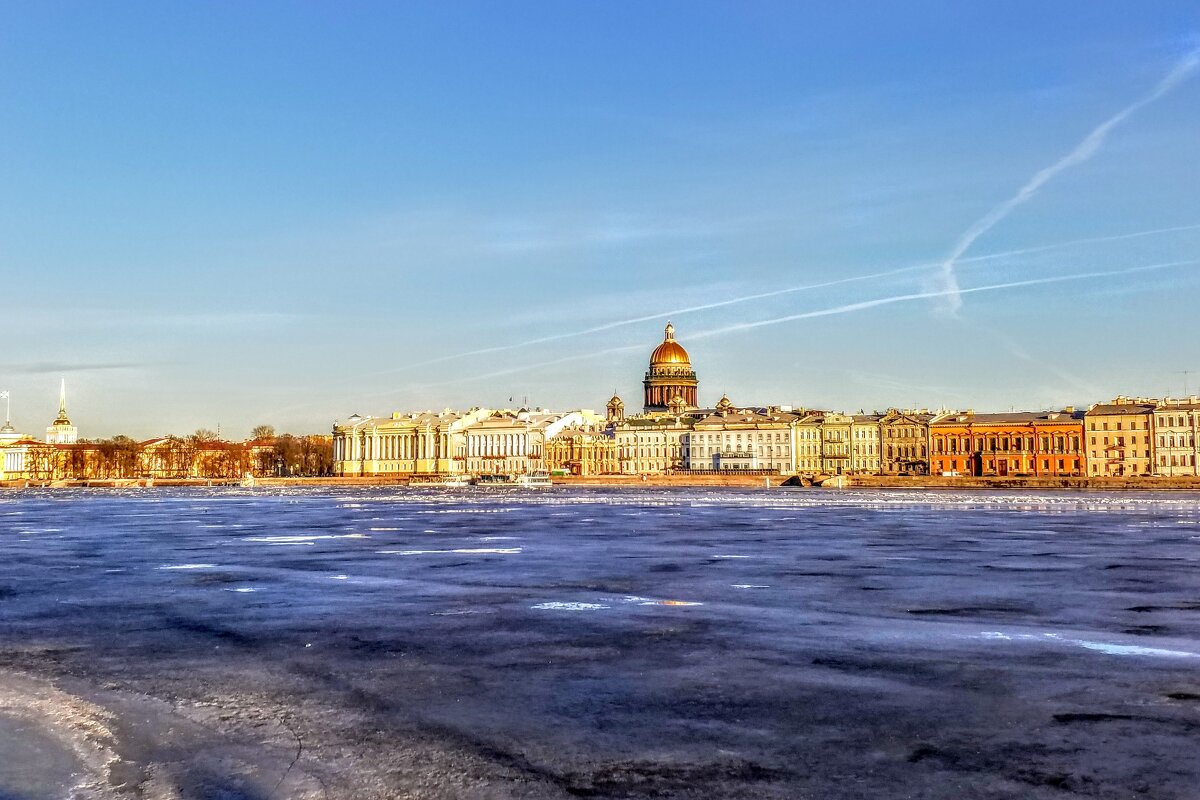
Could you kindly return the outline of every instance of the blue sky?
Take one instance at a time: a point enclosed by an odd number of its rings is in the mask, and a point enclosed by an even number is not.
[[[54,416],[59,377],[67,376],[73,417],[86,437],[216,428],[238,437],[258,423],[315,432],[352,413],[505,404],[511,395],[551,407],[601,407],[614,388],[635,406],[646,359],[671,312],[776,290],[833,283],[672,316],[701,378],[701,398],[853,409],[919,405],[1000,409],[1088,403],[1120,392],[1158,395],[1200,387],[1200,134],[1200,75],[1190,74],[1114,126],[1091,156],[1062,170],[975,240],[955,267],[962,307],[938,295],[940,266],[968,230],[1114,115],[1148,95],[1200,45],[1200,15],[1194,2],[1116,3],[519,3],[59,3],[2,1],[0,14],[0,262],[6,296],[0,388],[12,391],[14,424],[36,432]]]

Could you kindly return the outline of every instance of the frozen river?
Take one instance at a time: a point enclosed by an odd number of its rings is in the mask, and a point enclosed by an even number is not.
[[[1064,798],[1195,798],[1200,785],[1200,497],[1186,494],[867,492],[803,490],[555,490],[544,491],[372,489],[10,492],[0,502],[0,798],[50,798],[78,782],[81,797],[213,798],[324,797]]]

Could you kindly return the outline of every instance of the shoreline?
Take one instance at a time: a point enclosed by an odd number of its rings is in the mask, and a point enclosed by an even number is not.
[[[820,488],[850,491],[858,489],[1005,490],[1120,491],[1200,491],[1200,477],[1142,478],[1078,477],[993,477],[890,476],[870,475],[844,476],[844,485],[803,485],[796,476],[770,475],[711,475],[658,474],[643,475],[554,476],[552,480],[554,487],[619,488],[724,488],[795,489]],[[408,477],[320,477],[256,478],[253,486],[245,487],[241,481],[221,479],[142,479],[50,481],[1,481],[0,490],[16,491],[35,488],[71,489],[244,488],[363,487],[408,487]],[[440,488],[424,486],[424,490]]]

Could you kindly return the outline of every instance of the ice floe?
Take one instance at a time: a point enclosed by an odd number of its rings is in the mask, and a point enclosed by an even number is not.
[[[589,611],[607,609],[611,607],[607,605],[597,603],[577,602],[563,602],[553,601],[533,605],[531,608],[537,610],[583,611]]]

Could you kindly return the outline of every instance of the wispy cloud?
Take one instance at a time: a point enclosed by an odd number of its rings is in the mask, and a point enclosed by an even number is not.
[[[689,339],[711,338],[751,329],[794,321],[859,312],[883,306],[945,296],[949,290],[934,290],[893,296],[846,304],[769,319],[732,325],[689,334]],[[1099,271],[1047,277],[957,289],[960,293],[982,293],[1100,278],[1113,277],[1200,265],[1200,260],[1186,260],[1147,265],[1107,271]],[[601,356],[645,349],[645,344],[641,343],[602,349],[545,361],[534,362],[482,374],[472,374],[448,380],[421,384],[421,388],[472,382],[504,376],[582,360],[593,360]]]
[[[468,350],[411,363],[400,367],[369,373],[374,376],[396,374],[413,369],[470,357],[500,353],[581,337],[654,320],[663,320],[755,301],[928,270],[940,267],[940,262],[928,262],[869,273],[798,285],[728,298],[723,300],[666,309],[556,334],[532,338],[517,342]],[[1078,239],[980,255],[959,259],[960,263],[980,263],[1078,246],[1154,236],[1200,229],[1200,223],[1111,235]]]
[[[32,363],[14,365],[0,368],[1,371],[13,374],[57,374],[102,371],[143,369],[155,365],[151,362],[34,362]]]
[[[1054,276],[965,288],[958,287],[911,293],[879,298],[757,321],[741,323],[689,334],[689,339],[700,339],[794,321],[856,312],[893,304],[965,294],[997,291],[1097,278],[1119,276],[1198,264],[1200,261],[1190,260],[1164,263],[1118,270],[1093,272]]]
[[[992,209],[968,228],[960,237],[948,257],[942,262],[941,283],[943,291],[934,296],[945,297],[950,312],[956,312],[963,306],[955,269],[960,257],[984,234],[1009,215],[1015,208],[1033,198],[1044,185],[1065,170],[1090,160],[1099,150],[1112,130],[1142,108],[1165,95],[1191,76],[1200,66],[1200,48],[1191,51],[1147,94],[1103,122],[1082,139],[1070,152],[1029,179],[1014,195]]]

